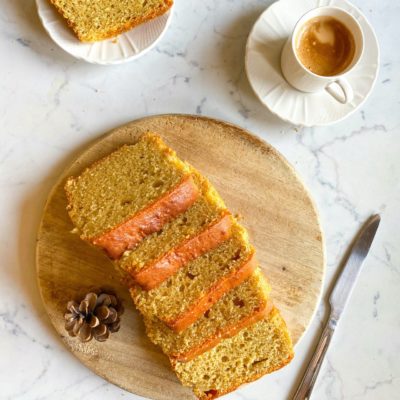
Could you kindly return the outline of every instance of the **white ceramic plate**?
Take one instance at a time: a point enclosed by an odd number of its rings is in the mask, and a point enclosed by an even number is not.
[[[371,92],[377,77],[379,66],[379,49],[377,39],[373,29],[363,14],[347,0],[281,0],[271,5],[259,18],[250,33],[246,48],[246,70],[251,86],[262,103],[272,112],[284,120],[297,125],[306,126],[327,125],[342,120],[361,106]],[[355,17],[362,27],[366,44],[363,55],[357,67],[346,76],[354,91],[354,100],[347,104],[341,104],[335,100],[325,91],[317,93],[304,93],[295,89],[288,84],[281,73],[280,61],[281,51],[285,42],[290,35],[297,20],[308,11],[314,8],[329,5],[343,8]]]
[[[152,48],[163,35],[168,28],[172,15],[172,8],[165,14],[155,19],[140,25],[114,38],[92,43],[83,43],[78,40],[63,18],[57,11],[54,6],[50,4],[49,0],[36,0],[39,16],[45,29],[54,42],[64,50],[73,56],[77,58],[91,63],[107,65],[118,64],[130,61],[139,57]]]

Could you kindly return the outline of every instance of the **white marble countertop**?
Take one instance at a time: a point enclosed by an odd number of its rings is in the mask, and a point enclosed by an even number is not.
[[[0,10],[0,216],[3,225],[0,231],[0,399],[140,399],[98,378],[69,353],[57,337],[41,304],[35,277],[35,237],[46,196],[63,168],[91,141],[116,126],[145,115],[171,112],[200,114],[227,120],[245,127],[274,145],[297,169],[309,187],[319,208],[326,237],[328,261],[325,288],[329,287],[343,253],[362,221],[375,211],[382,214],[382,224],[348,307],[338,328],[316,387],[313,399],[391,400],[400,398],[400,90],[400,55],[398,42],[400,34],[400,4],[396,1],[356,0],[375,28],[381,45],[381,70],[375,89],[363,107],[349,118],[335,126],[298,131],[270,114],[258,101],[251,90],[243,69],[244,47],[251,25],[271,1],[208,0],[200,1],[176,0],[175,14],[169,31],[158,46],[138,61],[116,67],[98,67],[75,60],[54,45],[39,23],[33,0],[2,0]],[[283,370],[249,385],[226,398],[233,400],[278,400],[291,398],[327,312],[323,303],[308,332],[297,347],[295,360]]]

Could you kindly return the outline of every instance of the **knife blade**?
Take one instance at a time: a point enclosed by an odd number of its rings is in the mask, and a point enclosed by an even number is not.
[[[331,310],[329,318],[322,333],[316,349],[297,390],[293,400],[309,400],[325,355],[338,322],[343,311],[350,296],[355,283],[359,275],[364,260],[367,256],[380,222],[380,215],[374,215],[367,220],[353,241],[344,259],[342,271],[337,279],[334,287],[330,295],[329,300]]]
[[[336,282],[334,287],[331,293],[329,301],[331,306],[331,317],[337,322],[341,315],[351,294],[352,290],[360,272],[364,260],[368,253],[374,238],[380,222],[380,215],[374,215],[368,219],[359,232],[353,242],[348,256],[345,260],[342,271]]]

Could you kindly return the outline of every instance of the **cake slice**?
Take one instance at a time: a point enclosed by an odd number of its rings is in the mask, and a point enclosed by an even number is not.
[[[265,317],[271,309],[272,305],[268,300],[270,289],[259,267],[249,278],[234,289],[225,294],[221,299],[192,325],[180,333],[175,333],[157,318],[145,317],[146,332],[151,341],[155,344],[160,346],[163,352],[171,358],[180,361],[188,361],[218,344],[223,339],[233,336],[242,329]]]
[[[238,285],[251,275],[258,265],[254,255],[254,249],[249,243],[246,230],[233,220],[230,238],[214,249],[191,261],[158,287],[149,291],[144,290],[137,286],[131,288],[131,294],[137,308],[145,317],[158,318],[174,331],[179,332],[185,329],[193,323],[224,295],[228,291]]]
[[[80,41],[87,42],[97,41],[112,37],[129,30],[134,27],[140,24],[150,20],[167,12],[173,4],[173,0],[145,0],[147,1],[134,0],[50,0],[65,19],[67,23],[72,29]]]
[[[209,181],[191,167],[193,179],[200,191],[199,197],[191,207],[164,226],[160,231],[146,237],[136,248],[126,252],[116,263],[117,268],[130,275],[133,281],[146,290],[154,289],[188,263],[208,251],[216,247],[230,236],[233,219],[222,200]]]
[[[68,178],[65,187],[68,203],[67,209],[71,219],[82,239],[102,248],[113,258],[118,258],[126,250],[135,247],[144,237],[160,230],[164,225],[189,208],[197,199],[199,191],[192,177],[190,168],[176,156],[176,153],[172,150],[156,135],[148,133],[142,136],[135,145],[126,145],[95,163],[78,176]]]
[[[183,385],[191,387],[198,398],[202,400],[211,400],[230,392],[234,390],[241,385],[255,380],[266,374],[270,373],[281,368],[290,362],[293,357],[293,350],[291,340],[284,321],[277,309],[273,308],[269,315],[252,325],[245,328],[234,336],[223,340],[212,349],[187,362],[171,359],[172,366]]]

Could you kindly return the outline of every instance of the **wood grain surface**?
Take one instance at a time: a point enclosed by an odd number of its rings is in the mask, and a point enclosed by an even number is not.
[[[318,214],[308,192],[292,167],[274,148],[240,128],[223,122],[200,117],[183,115],[162,115],[141,119],[119,128],[106,135],[84,152],[66,171],[50,193],[38,235],[37,254],[37,274],[44,305],[55,328],[67,347],[89,368],[109,381],[133,393],[156,400],[177,400],[194,398],[189,390],[181,386],[169,367],[168,360],[146,338],[142,321],[130,302],[127,290],[120,285],[111,264],[103,253],[83,242],[71,232],[73,228],[66,211],[66,200],[63,187],[67,176],[79,174],[85,167],[126,143],[134,143],[140,134],[149,130],[160,134],[182,159],[187,160],[208,177],[216,187],[230,209],[241,216],[241,221],[248,229],[260,263],[273,288],[272,296],[286,320],[295,344],[307,327],[315,311],[320,296],[325,266],[324,245]],[[82,296],[90,290],[111,287],[124,302],[126,310],[122,318],[121,330],[104,343],[92,342],[83,344],[65,334],[63,316],[68,300]]]

